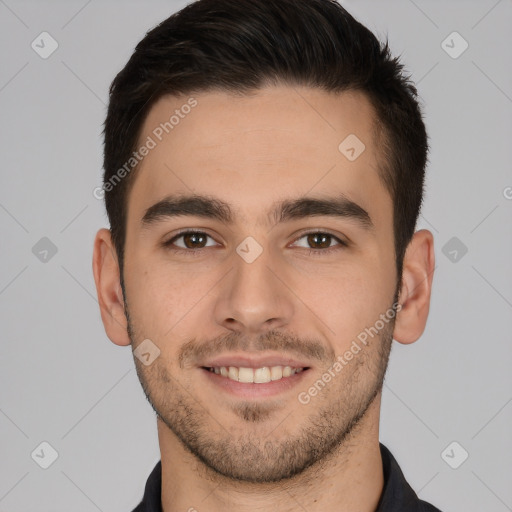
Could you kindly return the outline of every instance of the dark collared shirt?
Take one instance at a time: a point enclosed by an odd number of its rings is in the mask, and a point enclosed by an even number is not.
[[[383,492],[380,499],[378,506],[375,512],[441,512],[430,504],[419,499],[416,494],[407,482],[397,462],[389,450],[382,444],[380,444],[381,454],[383,462],[384,484]],[[161,499],[161,461],[159,461],[148,478],[145,489],[143,500],[132,512],[162,512]]]

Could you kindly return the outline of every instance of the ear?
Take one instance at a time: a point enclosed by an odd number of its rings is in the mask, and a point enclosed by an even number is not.
[[[125,315],[124,302],[120,280],[120,274],[117,256],[111,237],[111,232],[107,229],[103,228],[97,232],[94,243],[93,260],[93,270],[101,316],[107,336],[114,344],[123,346],[130,345],[130,340],[127,327],[128,323]]]
[[[401,308],[397,314],[393,338],[397,341],[404,344],[412,343],[418,339],[424,331],[429,311],[432,284],[435,261],[433,235],[429,230],[420,230],[415,233],[408,246],[404,258],[401,289],[399,295],[399,301]]]

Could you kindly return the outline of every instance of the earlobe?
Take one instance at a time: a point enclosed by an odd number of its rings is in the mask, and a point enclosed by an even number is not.
[[[97,233],[95,238],[93,256],[93,270],[101,316],[107,336],[115,344],[124,346],[130,344],[124,307],[124,300],[120,283],[120,279],[119,266],[115,249],[112,242],[110,230],[106,229],[101,229]]]
[[[404,344],[412,343],[418,339],[424,331],[429,312],[433,275],[435,264],[433,234],[427,230],[420,230],[415,233],[407,248],[403,263],[402,282],[399,297],[401,308],[397,315],[393,337],[397,341]]]

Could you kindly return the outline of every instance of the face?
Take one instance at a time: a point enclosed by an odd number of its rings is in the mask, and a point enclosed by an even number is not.
[[[356,92],[332,94],[309,88],[269,87],[242,98],[219,92],[198,94],[193,97],[163,98],[153,106],[143,126],[139,143],[152,146],[142,161],[129,196],[124,269],[125,302],[131,340],[134,350],[146,339],[161,352],[149,365],[134,359],[146,395],[171,436],[208,467],[225,476],[252,482],[276,481],[297,474],[330,454],[361,422],[379,396],[391,345],[397,277],[395,267],[391,198],[378,175],[382,160],[373,133],[373,110],[365,96]],[[163,128],[177,109],[176,118]]]

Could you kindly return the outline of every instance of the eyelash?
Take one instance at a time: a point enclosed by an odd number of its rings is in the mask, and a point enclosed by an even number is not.
[[[311,231],[303,233],[293,242],[295,242],[309,235],[318,234],[326,235],[338,242],[338,244],[324,249],[305,249],[308,255],[317,256],[321,256],[326,254],[331,254],[333,251],[343,249],[348,247],[348,243],[331,233],[327,231],[316,230],[318,231]],[[212,239],[214,238],[202,231],[194,230],[185,230],[180,232],[167,241],[162,244],[168,250],[175,253],[187,253],[191,256],[200,256],[203,249],[208,249],[206,247],[195,249],[174,248],[172,244],[177,240],[188,234],[204,235]]]

